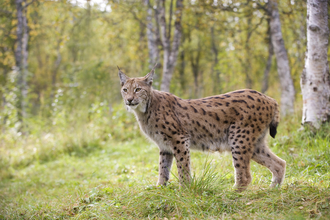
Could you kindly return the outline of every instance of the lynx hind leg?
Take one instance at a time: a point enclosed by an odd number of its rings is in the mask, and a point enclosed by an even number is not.
[[[230,142],[232,155],[233,159],[233,163],[235,170],[235,183],[234,187],[237,188],[237,191],[244,191],[251,182],[252,179],[250,171],[250,160],[252,156],[251,143],[244,135],[238,134],[240,135],[233,135],[231,140]]]
[[[271,171],[272,175],[272,182],[270,186],[273,187],[278,186],[276,185],[281,185],[285,177],[286,163],[286,161],[285,161],[274,154],[269,148],[266,143],[265,138],[264,138],[256,144],[252,159],[258,163],[266,167]]]
[[[172,165],[173,158],[173,154],[169,152],[163,152],[161,150],[159,158],[159,176],[158,180],[157,185],[166,185],[166,182],[169,180],[171,167]]]

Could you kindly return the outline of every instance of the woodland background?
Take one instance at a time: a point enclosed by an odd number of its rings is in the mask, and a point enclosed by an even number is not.
[[[158,150],[143,138],[133,115],[126,112],[122,102],[117,65],[129,76],[144,76],[158,62],[153,87],[160,90],[163,64],[163,48],[159,46],[160,53],[157,60],[151,60],[149,56],[147,33],[148,7],[145,1],[134,0],[84,1],[20,1],[26,20],[25,45],[25,78],[20,78],[15,52],[17,48],[17,0],[0,0],[0,130],[0,218],[24,219],[29,218],[64,218],[73,217],[78,219],[95,218],[201,218],[277,218],[323,218],[328,215],[330,206],[329,182],[330,178],[329,125],[324,125],[318,134],[298,130],[301,122],[302,100],[300,91],[300,77],[303,70],[306,47],[306,1],[294,0],[277,0],[284,43],[287,51],[296,100],[294,114],[283,118],[276,140],[269,140],[273,151],[287,161],[287,178],[283,189],[268,190],[270,175],[268,171],[255,164],[252,168],[254,172],[252,188],[245,193],[239,194],[230,189],[234,180],[230,156],[204,156],[200,153],[193,153],[193,169],[201,173],[194,178],[196,184],[186,191],[180,191],[173,175],[173,184],[167,188],[148,187],[156,183]],[[206,1],[192,0],[183,2],[182,17],[182,34],[178,52],[178,57],[170,87],[170,92],[183,98],[199,98],[243,88],[251,88],[265,93],[280,102],[281,88],[277,72],[276,59],[270,45],[269,15],[266,10],[267,0],[246,0]],[[169,22],[170,8],[174,1],[166,1],[166,17]],[[175,19],[168,34],[173,37]],[[154,1],[147,1],[154,7]],[[215,168],[218,162],[221,167]]]
[[[114,1],[104,2],[98,5],[92,2],[58,1],[32,1],[27,7],[28,40],[27,91],[27,120],[37,117],[52,119],[64,111],[72,113],[81,108],[91,109],[93,105],[103,104],[109,107],[109,115],[113,105],[121,101],[116,66],[120,67],[130,76],[141,76],[149,72],[154,63],[149,63],[147,36],[147,20],[146,6],[139,1]],[[252,88],[263,92],[279,100],[280,95],[275,56],[273,55],[269,76],[264,78],[269,51],[269,17],[265,9],[266,5],[265,1],[224,1],[225,3],[217,5],[211,1],[187,1],[182,12],[182,35],[178,58],[170,88],[171,92],[184,98],[196,98],[243,88]],[[1,58],[0,62],[2,107],[2,122],[14,126],[17,121],[6,103],[15,104],[15,97],[10,96],[19,82],[13,68],[15,61],[16,18],[14,1],[3,0],[1,4]],[[306,49],[306,1],[282,0],[278,5],[282,27],[283,38],[287,50],[297,98],[300,98],[299,83],[304,64],[304,56]],[[159,90],[162,76],[162,54],[160,54],[156,71],[157,78],[154,87]],[[166,11],[168,16],[170,6],[168,1]],[[268,82],[269,87],[263,85]]]

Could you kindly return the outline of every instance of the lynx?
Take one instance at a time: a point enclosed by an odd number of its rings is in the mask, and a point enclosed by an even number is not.
[[[265,140],[268,129],[271,136],[275,138],[279,121],[279,108],[277,102],[273,99],[256,91],[248,89],[239,90],[220,95],[212,96],[200,99],[184,100],[170,93],[154,90],[152,86],[154,72],[153,68],[145,77],[129,78],[118,67],[121,86],[121,93],[127,109],[133,111],[143,133],[158,145],[160,153],[159,158],[159,172],[158,185],[165,185],[169,178],[173,157],[175,158],[181,185],[190,182],[190,149],[194,150],[218,152],[228,151],[232,152],[233,164],[235,171],[235,186],[239,192],[243,190],[251,183],[250,164],[251,159],[268,168],[272,174],[272,180],[271,187],[282,184],[285,174],[286,162],[274,154],[267,145]]]

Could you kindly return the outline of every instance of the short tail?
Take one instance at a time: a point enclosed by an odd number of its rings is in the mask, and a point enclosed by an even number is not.
[[[276,101],[275,100],[275,104],[274,108],[275,106],[274,114],[273,118],[269,126],[270,130],[270,133],[271,137],[275,138],[275,137],[277,133],[277,127],[279,123],[280,119],[280,116],[279,107]]]

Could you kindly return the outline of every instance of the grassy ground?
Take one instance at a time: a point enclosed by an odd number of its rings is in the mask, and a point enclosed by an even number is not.
[[[281,188],[269,189],[271,174],[266,168],[252,162],[253,181],[246,192],[236,193],[232,187],[234,183],[234,171],[230,154],[209,154],[192,152],[193,184],[180,190],[175,176],[177,172],[175,166],[172,172],[170,184],[166,187],[156,187],[158,163],[158,149],[139,134],[123,130],[123,135],[127,132],[128,139],[119,141],[112,137],[98,125],[81,126],[79,131],[69,131],[64,136],[62,130],[36,138],[36,134],[29,138],[17,138],[11,141],[7,136],[2,136],[0,163],[0,219],[60,219],[64,218],[83,219],[275,219],[330,219],[330,147],[330,126],[326,126],[316,135],[303,131],[299,131],[299,120],[295,118],[282,121],[276,139],[269,141],[269,145],[276,154],[287,161],[286,178]],[[128,125],[117,125],[116,129],[127,126],[136,130],[134,119],[130,118]],[[14,142],[8,146],[9,141]]]

